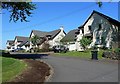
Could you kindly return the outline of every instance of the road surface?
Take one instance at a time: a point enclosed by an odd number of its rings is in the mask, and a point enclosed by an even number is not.
[[[42,60],[44,60],[44,61],[52,66],[54,70],[54,74],[52,78],[51,77],[51,82],[118,82],[118,63],[114,61],[107,61],[109,60],[104,61],[87,59],[86,61],[86,59],[82,59],[75,57],[58,56],[51,56],[47,54],[32,54],[28,53],[30,54],[21,53],[23,54],[19,53],[10,53],[13,54],[18,55],[16,56],[15,57],[23,59],[28,58],[39,60],[41,60],[41,58],[42,55],[44,58]]]
[[[54,74],[51,80],[53,82],[118,82],[118,63],[106,62],[91,60],[86,60],[78,58],[69,57],[59,56],[49,56],[45,59],[42,59],[46,62],[51,65],[54,69]]]

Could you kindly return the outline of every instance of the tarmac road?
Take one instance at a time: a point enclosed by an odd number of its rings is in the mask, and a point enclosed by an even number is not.
[[[42,59],[46,62],[51,65],[54,69],[54,74],[52,78],[51,77],[51,82],[118,82],[118,63],[107,62],[103,62],[98,60],[99,61],[93,60],[86,60],[78,58],[69,57],[59,56],[49,56],[45,59]]]
[[[10,54],[14,54],[17,56],[13,56],[21,59],[29,58],[32,59],[41,60],[41,59],[52,66],[54,70],[54,74],[51,79],[51,82],[118,82],[118,63],[114,61],[106,60],[103,61],[99,60],[83,59],[75,57],[58,56],[51,56],[47,54],[32,54],[28,53],[30,54],[22,53],[12,53]]]

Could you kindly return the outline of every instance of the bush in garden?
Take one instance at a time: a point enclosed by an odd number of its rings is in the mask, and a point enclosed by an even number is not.
[[[89,39],[85,37],[83,37],[80,41],[81,46],[82,46],[86,51],[88,44],[89,46],[92,41]]]

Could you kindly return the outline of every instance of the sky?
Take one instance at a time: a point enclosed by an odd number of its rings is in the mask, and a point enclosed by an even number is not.
[[[31,22],[23,22],[17,21],[16,23],[14,22],[9,22],[10,13],[8,11],[4,10],[1,12],[4,14],[0,14],[0,18],[2,18],[2,21],[1,19],[0,23],[2,26],[2,43],[0,41],[0,45],[2,44],[2,46],[0,48],[4,49],[6,48],[6,44],[7,40],[14,40],[15,36],[22,36],[29,37],[30,34],[32,30],[49,31],[55,30],[60,28],[60,26],[64,26],[64,29],[66,33],[70,31],[71,30],[76,29],[80,26],[85,22],[92,12],[94,10],[95,10],[113,18],[117,20],[118,20],[118,4],[117,2],[113,2],[109,3],[110,2],[104,2],[102,7],[100,9],[96,3],[97,2],[34,2],[35,5],[36,3],[36,9],[31,12],[33,12],[32,17],[28,17],[27,19]]]

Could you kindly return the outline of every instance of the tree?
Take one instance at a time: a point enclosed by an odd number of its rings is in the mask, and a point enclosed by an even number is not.
[[[95,3],[100,7],[102,7],[103,4],[101,0],[99,0]],[[109,0],[109,2],[112,2],[112,0]]]
[[[30,11],[36,9],[35,4],[34,5],[31,1],[33,0],[18,0],[20,1],[14,0],[1,0],[0,3],[0,8],[8,10],[11,14],[10,15],[10,21],[14,20],[13,21],[15,22],[19,20],[22,22],[24,21],[28,22],[28,20],[26,18],[30,16],[31,16],[32,12]],[[102,0],[99,0],[95,3],[100,7],[103,5],[101,1]],[[109,1],[111,2],[112,0]]]
[[[93,42],[89,39],[85,37],[83,37],[80,41],[81,46],[85,49],[86,49],[88,45],[90,45],[91,42]]]
[[[102,3],[103,2],[99,1],[95,4],[98,4],[99,7],[102,7]]]
[[[37,44],[40,43],[40,38],[36,35],[34,36],[30,39],[33,45],[33,46],[35,53],[38,48]]]
[[[31,11],[35,9],[35,4],[34,4],[31,2],[2,2],[1,4],[1,8],[4,9],[8,10],[11,14],[10,15],[10,21],[14,20],[13,21],[15,22],[19,20],[22,22],[24,21],[28,22],[28,20],[26,18],[31,16],[32,12]]]

